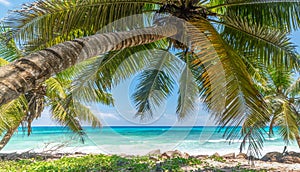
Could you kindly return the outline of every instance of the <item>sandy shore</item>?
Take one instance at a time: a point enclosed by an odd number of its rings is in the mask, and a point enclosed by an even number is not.
[[[187,171],[223,171],[227,172],[232,171],[242,171],[246,169],[257,170],[285,172],[293,171],[294,172],[300,171],[300,163],[292,162],[300,160],[300,153],[292,152],[289,154],[283,156],[281,153],[275,152],[269,153],[261,159],[256,159],[250,161],[246,154],[241,154],[235,155],[234,153],[223,155],[216,154],[212,155],[190,155],[187,153],[181,152],[177,150],[173,151],[160,152],[160,149],[149,152],[146,156],[148,156],[157,164],[162,163],[167,160],[178,157],[183,158],[194,158],[200,160],[204,163],[199,165],[187,166],[182,167],[182,170]],[[36,158],[45,160],[46,161],[51,161],[65,157],[80,157],[88,155],[88,154],[80,152],[66,153],[46,153],[24,152],[22,153],[0,153],[0,159],[3,161],[11,160],[30,159]],[[119,156],[127,158],[132,158],[137,155],[132,155],[120,154]],[[276,161],[283,161],[284,159],[286,160],[284,163],[280,162],[273,162]]]
[[[300,171],[300,164],[297,163],[293,164],[289,164],[274,162],[268,162],[257,160],[250,162],[249,160],[243,159],[225,159],[225,162],[220,162],[212,159],[206,158],[208,159],[203,159],[205,165],[200,165],[197,167],[183,167],[183,170],[188,171],[194,170],[198,170],[199,168],[204,171],[208,171],[219,170],[229,172],[234,171],[238,171],[242,169],[264,170],[268,171],[281,172],[287,172],[291,171],[296,172]]]
[[[161,153],[160,150],[153,150],[147,154],[150,158],[158,164],[163,161],[177,157],[186,158],[195,158],[200,160],[203,162],[201,165],[187,166],[182,167],[182,170],[187,171],[214,171],[218,170],[223,171],[238,171],[244,169],[262,170],[269,171],[278,171],[282,172],[289,171],[300,171],[300,163],[294,163],[292,162],[288,163],[272,162],[268,162],[256,159],[256,160],[249,161],[245,154],[234,155],[234,153],[225,155],[218,155],[217,153],[211,156],[207,155],[190,155],[186,153],[175,150],[176,151],[169,151]],[[10,160],[14,160],[38,158],[42,158],[47,161],[50,161],[58,159],[62,157],[80,157],[88,155],[82,152],[70,153],[43,153],[25,152],[22,153],[1,153],[0,157],[3,161]],[[120,154],[120,156],[132,159],[133,155]],[[271,153],[271,159],[274,154]]]

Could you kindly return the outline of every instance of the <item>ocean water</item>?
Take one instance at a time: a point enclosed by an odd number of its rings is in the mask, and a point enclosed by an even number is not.
[[[1,151],[2,153],[13,152],[35,151],[38,152],[77,152],[94,153],[117,154],[143,155],[153,150],[158,149],[162,151],[173,150],[179,150],[193,155],[206,154],[210,155],[216,152],[223,154],[235,152],[238,153],[241,140],[234,140],[231,144],[222,137],[225,130],[219,130],[218,127],[109,127],[97,128],[85,127],[86,136],[84,136],[84,142],[82,142],[80,138],[65,127],[52,127],[33,127],[32,133],[29,137],[19,127],[19,130],[13,137],[6,147]],[[282,151],[285,145],[286,145],[280,137],[276,128],[275,130],[275,134],[272,138],[266,137],[262,154],[272,151]],[[292,143],[288,145],[288,151],[300,151],[296,143]],[[244,150],[245,154],[248,150]]]

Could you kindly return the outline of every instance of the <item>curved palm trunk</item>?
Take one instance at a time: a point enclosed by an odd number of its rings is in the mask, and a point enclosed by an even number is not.
[[[18,129],[19,125],[17,125],[14,127],[9,129],[3,137],[1,141],[0,142],[0,151],[4,148],[11,138],[16,130]]]
[[[300,136],[298,135],[297,134],[296,139],[297,143],[299,148],[300,148]]]
[[[72,41],[68,41],[37,52],[20,59],[6,66],[0,68],[0,106],[16,98],[21,94],[26,92],[38,86],[47,79],[53,75],[58,73],[84,60],[110,51],[123,49],[123,48],[146,44],[168,37],[175,35],[178,31],[174,25],[167,25],[165,26],[161,26],[142,29],[131,31],[112,33],[98,34],[80,39],[76,39]]]

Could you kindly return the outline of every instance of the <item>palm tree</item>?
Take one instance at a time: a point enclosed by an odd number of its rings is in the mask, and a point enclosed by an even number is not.
[[[181,52],[176,55],[183,65],[181,74],[177,112],[181,118],[193,111],[197,98],[201,96],[212,114],[220,125],[234,125],[226,132],[227,137],[232,138],[237,135],[237,126],[243,124],[242,134],[246,134],[250,131],[257,130],[267,124],[268,114],[264,110],[267,106],[262,97],[255,87],[251,77],[252,71],[249,61],[254,61],[259,64],[267,66],[291,68],[298,68],[299,62],[294,47],[289,41],[287,35],[291,31],[299,28],[300,22],[299,1],[289,0],[284,1],[280,0],[233,0],[229,1],[219,0],[111,0],[61,1],[45,0],[26,5],[20,10],[16,10],[6,22],[7,27],[12,28],[12,32],[8,34],[7,39],[12,38],[21,43],[19,47],[27,52],[34,52],[0,69],[0,104],[2,105],[37,87],[50,77],[86,59],[95,57],[96,65],[90,64],[84,71],[92,71],[85,83],[78,85],[98,88],[98,92],[107,91],[122,78],[127,77],[141,68],[146,63],[160,67],[161,70],[146,70],[141,76],[141,82],[133,97],[140,115],[149,113],[163,101],[173,92],[175,64],[165,56],[160,59],[138,62],[130,58],[127,64],[121,63],[128,58],[128,54],[141,50],[146,50],[152,47],[169,51],[175,48]],[[111,32],[100,34],[95,33],[102,29],[108,24],[126,16],[134,15],[144,13],[143,17],[138,17],[119,28],[113,26],[109,28]],[[112,76],[116,73],[119,64],[125,65],[123,74],[115,80]],[[150,19],[151,24],[145,26],[145,20]],[[252,138],[263,137],[260,132]],[[264,121],[257,125],[251,121]],[[97,70],[91,70],[95,65]],[[87,95],[85,100],[92,97]],[[94,96],[97,91],[91,92]]]
[[[82,142],[85,134],[80,122],[86,122],[92,125],[92,127],[100,127],[101,125],[99,120],[86,106],[72,98],[72,94],[70,93],[71,82],[69,78],[78,70],[73,67],[45,81],[45,83],[38,88],[30,91],[22,95],[18,98],[4,105],[0,109],[0,135],[4,134],[0,143],[0,150],[4,148],[20,125],[25,128],[26,126],[28,136],[32,133],[31,124],[34,120],[39,118],[45,106],[49,106],[51,110],[52,119],[56,121],[60,124],[68,127],[79,136]],[[0,54],[2,58],[0,58],[0,67],[9,64],[9,62],[19,58],[21,53],[16,46],[15,41],[11,41],[7,44],[0,43]],[[109,95],[105,95],[105,99],[100,98],[95,102],[100,102],[106,104],[112,104],[112,100]],[[8,62],[4,59],[10,60]]]
[[[259,91],[264,97],[264,101],[267,103],[269,116],[267,120],[269,128],[267,133],[270,136],[274,135],[274,130],[275,125],[278,129],[279,133],[287,145],[292,141],[296,140],[300,148],[299,125],[299,92],[300,94],[299,85],[299,78],[295,80],[295,77],[297,77],[297,72],[288,69],[282,68],[273,68],[271,67],[267,68],[264,66],[253,64],[254,69],[257,73],[255,79],[255,84]],[[255,134],[256,131],[247,130],[248,133],[243,136],[243,141],[240,146],[240,152],[242,149],[247,144],[246,141]],[[254,124],[258,124],[262,121],[251,121],[254,119],[248,118],[245,122],[250,121]],[[262,127],[261,132],[264,130]]]
[[[268,132],[272,135],[274,126],[279,126],[279,132],[286,143],[289,144],[290,141],[296,140],[300,148],[299,125],[299,121],[300,117],[299,110],[299,97],[300,89],[299,84],[300,80],[298,79],[293,82],[294,78],[292,76],[291,72],[283,70],[270,70],[270,80],[269,85],[267,89],[265,89],[265,98],[267,103],[269,104],[272,115],[270,126],[270,131]]]

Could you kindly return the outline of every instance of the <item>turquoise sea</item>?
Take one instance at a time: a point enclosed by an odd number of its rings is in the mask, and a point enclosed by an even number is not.
[[[1,152],[5,152],[42,151],[71,152],[99,153],[114,154],[119,154],[123,153],[128,154],[137,154],[142,155],[147,153],[152,150],[159,149],[163,151],[176,149],[193,155],[200,154],[212,154],[216,152],[223,154],[234,152],[238,153],[241,140],[235,140],[230,144],[222,136],[224,132],[224,129],[219,131],[218,127],[135,127],[106,127],[94,129],[90,127],[85,127],[86,135],[84,138],[84,143],[79,140],[81,139],[65,127],[50,126],[46,127],[33,127],[33,133],[28,137],[19,127],[19,130],[13,137],[9,143]],[[282,151],[285,145],[285,144],[278,134],[278,132],[275,128],[275,135],[270,138],[267,135],[262,153],[273,151]],[[288,144],[288,151],[300,151],[296,143]]]

